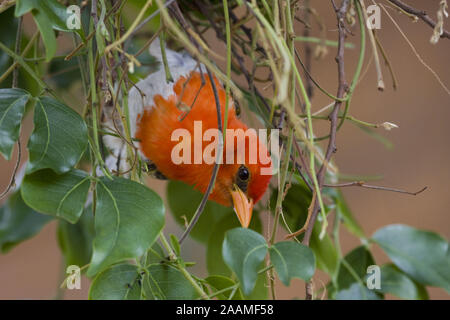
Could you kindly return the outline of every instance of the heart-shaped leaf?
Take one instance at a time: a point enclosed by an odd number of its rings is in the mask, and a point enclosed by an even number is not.
[[[90,286],[89,295],[89,299],[94,300],[139,300],[141,290],[138,282],[140,279],[140,275],[136,266],[128,264],[119,264],[105,270],[97,275]]]
[[[282,204],[284,219],[291,230],[298,230],[303,227],[307,219],[308,209],[312,199],[312,194],[311,192],[300,176],[294,175],[297,181],[289,189]],[[317,268],[322,270],[330,275],[334,280],[337,274],[338,264],[338,255],[333,243],[333,242],[326,233],[323,239],[319,239],[320,229],[321,228],[320,223],[316,223],[314,227],[310,242],[310,248],[313,250],[317,265]],[[277,192],[276,190],[272,193],[271,200],[272,205],[276,203]],[[302,241],[304,234],[302,234],[296,238]],[[270,212],[275,212],[274,206]]]
[[[450,293],[450,251],[448,241],[437,234],[432,232],[419,230],[405,225],[389,225],[379,230],[373,235],[373,239],[385,252],[394,263],[398,267],[419,283],[443,288]]]
[[[122,178],[116,177],[112,180],[102,176],[96,184],[97,206],[95,212],[95,228],[96,234],[94,242],[93,255],[87,274],[92,276],[110,265],[124,260],[137,258],[144,254],[157,238],[164,225],[164,208],[162,200],[156,193],[139,183]]]
[[[259,270],[267,252],[267,245],[265,239],[257,232],[248,229],[240,228],[236,228],[227,232],[223,244],[222,253],[225,262],[237,276],[241,284],[244,294],[248,295],[253,291]]]
[[[359,246],[353,250],[344,257],[346,263],[341,261],[339,268],[339,272],[337,278],[337,282],[339,290],[345,289],[350,287],[353,283],[357,282],[366,283],[367,269],[370,266],[375,264],[374,258],[373,258],[371,253],[363,246]]]
[[[86,149],[88,141],[86,124],[80,115],[67,106],[52,98],[48,97],[41,97],[36,100],[34,115],[34,130],[29,140],[28,147],[30,158],[27,169],[27,174],[41,169],[50,168],[59,173],[67,172],[77,163]]]
[[[210,226],[212,231],[209,239],[207,243],[207,250],[206,257],[207,267],[209,274],[224,275],[229,276],[231,275],[231,271],[224,262],[222,255],[222,246],[226,232],[231,229],[239,227],[240,223],[236,216],[236,214],[230,210],[230,213],[224,216],[214,226]],[[261,232],[262,228],[261,221],[256,210],[254,210],[252,219],[249,228],[257,232]]]
[[[143,285],[147,299],[157,300],[161,299],[168,300],[192,300],[197,299],[199,295],[192,285],[178,269],[166,264],[156,264],[148,267],[143,279]]]
[[[315,270],[315,260],[314,255],[311,249],[299,243],[286,241],[282,242],[278,242],[269,248],[270,259],[281,281],[287,286],[289,286],[291,278],[297,278],[309,281],[314,274]]]
[[[49,169],[44,169],[25,176],[21,188],[22,196],[26,204],[38,212],[62,218],[71,223],[77,222],[83,211],[90,185],[90,180],[88,175],[83,171],[75,169],[60,175]]]
[[[9,197],[5,204],[0,209],[0,250],[5,253],[19,243],[33,236],[39,232],[45,224],[51,220],[50,216],[40,214],[29,207],[23,202],[20,192],[18,191],[9,196]]]
[[[415,282],[404,273],[394,265],[390,264],[382,266],[381,271],[381,278],[380,282],[382,287],[376,291],[383,293],[389,293],[403,299],[418,300],[424,300],[428,299],[428,295],[425,287]]]
[[[25,111],[25,107],[31,95],[27,91],[20,89],[0,89],[0,153],[8,160],[10,159],[13,147],[19,136],[22,118]]]

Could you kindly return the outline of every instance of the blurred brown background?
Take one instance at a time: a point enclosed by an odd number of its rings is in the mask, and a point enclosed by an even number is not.
[[[414,191],[428,185],[426,191],[416,197],[395,193],[364,189],[356,187],[343,189],[350,207],[368,235],[384,225],[395,223],[402,223],[437,232],[448,239],[450,235],[450,201],[449,192],[450,170],[448,166],[450,162],[450,97],[433,76],[419,61],[403,38],[382,10],[381,26],[378,35],[390,59],[399,83],[397,91],[393,90],[388,70],[383,66],[386,88],[384,92],[377,91],[375,68],[373,62],[356,90],[351,106],[350,114],[362,120],[374,123],[393,122],[400,127],[391,131],[377,130],[395,144],[391,151],[349,123],[345,124],[338,134],[338,150],[335,159],[341,173],[355,175],[382,175],[383,179],[371,183]],[[0,255],[0,299],[48,299],[53,298],[59,285],[61,257],[56,238],[56,222],[46,226],[39,235],[19,245],[6,255]],[[440,77],[445,85],[450,86],[450,40],[442,39],[434,46],[428,42],[433,30],[420,21],[416,23],[392,9],[388,9],[412,42],[423,59]],[[312,74],[329,92],[336,93],[337,69],[334,59],[336,48],[328,47],[329,53],[323,60],[313,61]],[[337,36],[336,20],[329,1],[311,1],[324,20],[327,28],[327,38],[335,40]],[[183,256],[189,261],[198,261],[195,271],[198,276],[206,275],[203,262],[205,250],[192,241],[187,241],[183,248]],[[304,284],[296,279],[288,289],[279,284],[278,297],[287,299],[304,296]],[[355,43],[356,49],[346,51],[346,65],[348,82],[353,72],[358,53],[358,37],[349,36],[348,41]],[[9,163],[0,157],[0,191],[8,184],[15,161],[15,157]],[[414,7],[425,9],[434,19],[439,0],[425,1],[406,1]],[[65,299],[87,298],[88,280],[83,278],[81,290],[64,291]],[[344,253],[358,245],[359,241],[344,231],[341,238]],[[317,90],[313,99],[313,109],[318,110],[331,101]],[[148,185],[164,197],[166,184],[150,179]],[[433,288],[429,290],[431,299],[448,299],[449,295],[440,289]],[[171,216],[167,214],[167,233],[180,234],[181,229],[173,223]],[[31,119],[29,114],[23,128],[22,141],[26,141],[32,129]],[[386,262],[388,258],[378,249],[374,249],[377,265]],[[316,287],[321,287],[326,278],[319,272],[315,279]],[[211,47],[217,52],[225,52],[224,47],[221,43]],[[367,43],[366,66],[372,53]],[[446,28],[450,30],[450,19],[446,19]],[[297,29],[300,35],[303,29],[298,22]],[[208,40],[215,41],[214,34],[210,33]],[[303,53],[303,46],[298,43],[297,48]],[[33,28],[32,22],[28,27]]]

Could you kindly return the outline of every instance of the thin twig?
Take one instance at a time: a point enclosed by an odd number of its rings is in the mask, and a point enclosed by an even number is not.
[[[413,52],[422,65],[434,76],[441,86],[446,92],[449,96],[450,94],[450,89],[444,84],[442,80],[439,76],[423,59],[419,54],[414,46],[402,30],[398,24],[393,18],[387,10],[383,4],[380,4],[381,8],[383,9],[397,29],[408,44],[411,48]]]
[[[338,184],[324,184],[323,187],[335,188],[350,187],[361,187],[371,189],[386,191],[394,192],[411,195],[417,195],[425,191],[428,187],[426,186],[419,190],[420,191],[413,192],[405,191],[405,190],[388,187],[369,185],[367,184],[363,181],[355,181],[351,182]]]
[[[69,60],[78,52],[89,43],[89,40],[96,34],[96,30],[92,30],[84,40],[84,42],[80,42],[80,44],[68,54],[65,56],[64,60]],[[118,3],[120,3],[121,2],[117,2],[106,14],[104,20],[107,20],[111,14],[115,12],[117,8]]]
[[[134,29],[130,35],[131,36],[132,36],[145,26],[145,25],[160,13],[160,9],[158,9],[146,18],[138,25]],[[172,4],[175,0],[169,0],[165,2],[164,6],[166,7]]]
[[[310,75],[312,63],[312,51],[311,46],[309,42],[305,42],[304,45],[305,54],[305,58],[304,71],[307,76],[306,83],[306,90],[309,98],[311,99],[313,95],[314,91],[313,83],[313,79]],[[308,27],[310,20],[310,0],[306,0],[304,4],[305,8],[303,19],[306,25],[305,25],[303,33],[303,38],[308,38],[310,35],[310,27]],[[296,49],[295,52],[298,59],[299,57]]]
[[[200,217],[203,211],[207,201],[214,187],[216,178],[219,170],[220,165],[220,161],[216,161],[214,165],[211,177],[207,188],[202,199],[200,204],[195,213],[187,228],[182,235],[179,240],[180,246],[188,235]],[[208,77],[211,83],[214,95],[216,106],[218,126],[218,130],[220,131],[220,136],[223,132],[221,116],[220,104],[217,89],[214,78],[212,76],[211,71],[207,68]],[[220,144],[219,142],[219,148],[218,157],[220,157],[223,151],[223,141],[222,139]]]
[[[338,23],[339,35],[338,53],[337,54],[336,59],[338,66],[338,81],[339,83],[337,93],[337,98],[343,98],[348,87],[345,77],[344,52],[344,46],[346,34],[345,35],[344,20],[349,2],[348,0],[344,0],[340,8],[336,11]],[[337,149],[336,144],[336,137],[338,114],[342,102],[336,101],[333,109],[329,116],[331,124],[330,127],[330,137],[325,155],[325,159],[324,163],[319,170],[317,174],[317,178],[321,187],[324,180],[326,168],[325,163],[329,162],[333,153],[335,153]],[[306,230],[303,242],[305,245],[309,245],[309,241],[311,236],[313,227],[315,223],[319,209],[317,201],[315,201],[316,204],[312,213],[311,219]]]
[[[135,20],[125,34],[121,36],[121,38],[115,41],[109,45],[105,48],[105,54],[110,52],[113,49],[117,47],[122,43],[129,37],[130,37],[134,30],[136,29],[137,25],[140,21],[148,8],[151,4],[152,2],[151,0],[147,0],[147,2],[143,5],[141,10]]]
[[[435,29],[436,23],[434,20],[430,18],[424,10],[419,10],[412,7],[399,0],[386,0],[408,13],[416,16],[419,18],[431,27]],[[446,38],[450,39],[450,32],[446,30],[443,30],[443,34],[442,32],[441,38]]]
[[[22,16],[19,18],[17,31],[16,35],[15,52],[17,55],[21,55],[20,54],[22,35],[22,28],[23,16]],[[13,74],[12,87],[15,88],[18,86],[18,69],[20,69],[16,66],[14,69]]]
[[[16,59],[11,66],[0,76],[0,83],[6,79],[9,75],[10,73],[14,71],[19,64],[19,63]],[[36,31],[29,41],[25,48],[24,48],[23,52],[21,56],[23,56],[27,54],[28,52],[33,46],[34,41],[36,40],[39,35],[39,31]]]
[[[216,161],[214,165],[210,180],[206,190],[200,203],[194,215],[185,231],[183,233],[179,240],[180,245],[182,244],[193,228],[197,222],[203,212],[208,199],[214,187],[216,178],[219,170],[220,165],[220,161]],[[220,102],[218,92],[215,81],[210,70],[206,66],[206,69],[212,88],[214,94],[214,98],[216,107],[217,119],[218,130],[222,136],[223,131],[222,124]],[[169,7],[169,8],[173,15],[178,21],[182,26],[186,26],[187,23],[182,14],[177,2],[175,0]],[[219,151],[217,155],[217,160],[222,156],[223,148],[223,139],[219,143]],[[199,50],[201,50],[200,46],[192,36],[188,33],[192,42],[197,48]]]
[[[338,52],[336,57],[336,61],[338,65],[338,83],[337,98],[343,98],[348,87],[345,77],[344,55],[346,31],[345,32],[344,24],[345,16],[349,2],[348,0],[343,0],[340,8],[337,8],[333,1],[332,3],[335,8],[339,33]],[[330,161],[332,154],[336,152],[336,134],[338,122],[338,113],[342,104],[340,101],[336,101],[333,109],[330,115],[330,137],[325,155],[325,160],[317,174],[317,178],[320,189],[322,186],[324,181],[326,168],[325,164]],[[304,245],[309,245],[310,240],[313,228],[317,218],[319,210],[319,204],[315,198],[313,209],[310,215],[308,225],[306,226],[305,235],[303,241]],[[310,281],[305,284],[306,300],[312,300],[312,282]]]

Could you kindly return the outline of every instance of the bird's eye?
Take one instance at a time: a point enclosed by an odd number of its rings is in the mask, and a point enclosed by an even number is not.
[[[248,170],[245,166],[241,166],[239,169],[238,174],[239,179],[242,181],[247,181],[249,178],[250,174]]]

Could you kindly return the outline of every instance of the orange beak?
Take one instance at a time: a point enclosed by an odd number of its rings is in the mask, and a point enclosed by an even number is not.
[[[234,209],[241,224],[243,228],[248,228],[251,220],[253,207],[253,199],[249,199],[245,194],[238,186],[234,185],[234,189],[230,190],[231,195],[233,201]]]

